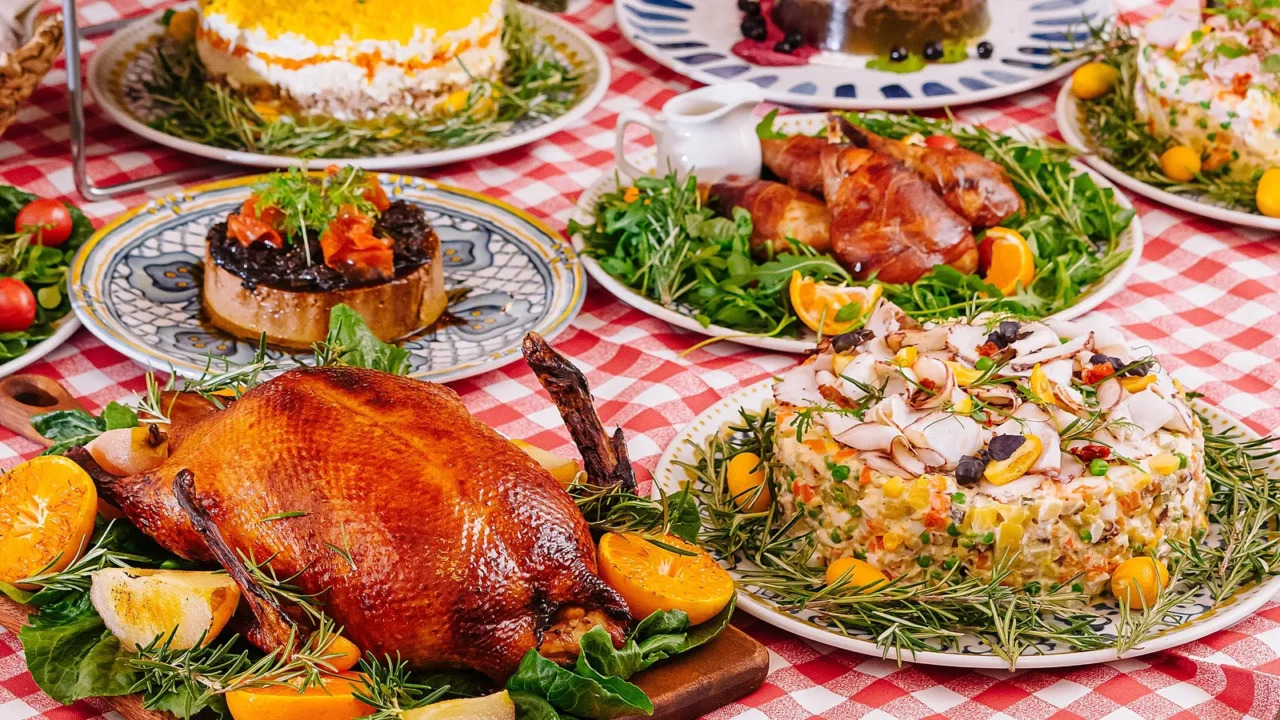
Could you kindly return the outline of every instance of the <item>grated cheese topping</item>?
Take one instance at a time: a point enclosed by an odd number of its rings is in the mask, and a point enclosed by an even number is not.
[[[319,46],[331,45],[341,40],[356,42],[370,40],[408,43],[418,34],[433,29],[437,35],[464,28],[490,11],[491,0],[313,0],[199,0],[202,14],[220,14],[241,28],[262,30],[268,37],[277,38],[291,33],[304,37]]]

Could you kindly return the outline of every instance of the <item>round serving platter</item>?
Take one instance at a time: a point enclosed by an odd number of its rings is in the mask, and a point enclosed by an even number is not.
[[[525,22],[537,29],[540,38],[557,52],[560,59],[583,75],[586,81],[583,97],[569,112],[549,120],[529,119],[517,122],[502,135],[474,145],[447,149],[414,151],[389,155],[349,158],[302,158],[231,150],[180,138],[150,127],[159,114],[152,108],[147,88],[152,72],[152,56],[143,52],[154,44],[165,32],[159,20],[167,10],[148,15],[116,33],[97,50],[90,61],[88,84],[99,104],[112,119],[136,134],[165,146],[207,158],[236,164],[268,168],[299,166],[321,169],[336,162],[366,169],[383,170],[430,167],[491,155],[540,140],[578,121],[594,109],[604,97],[610,83],[610,65],[600,45],[585,34],[554,15],[520,3],[511,4]],[[195,8],[196,3],[185,3],[170,9]]]
[[[1207,218],[1249,227],[1280,232],[1280,219],[1234,209],[1197,195],[1172,193],[1140,181],[1125,173],[1096,154],[1081,122],[1078,100],[1072,90],[1072,83],[1068,80],[1059,93],[1055,108],[1056,123],[1065,142],[1081,153],[1084,161],[1118,185],[1139,195],[1186,212]]]
[[[550,339],[566,327],[581,308],[585,286],[581,265],[567,242],[535,217],[484,195],[415,177],[382,174],[377,177],[389,197],[422,206],[440,239],[446,286],[452,297],[466,289],[463,298],[451,302],[447,311],[455,321],[423,332],[399,344],[410,352],[410,377],[441,382],[465,378],[506,365],[518,358],[521,340],[530,330]],[[80,321],[105,343],[146,366],[198,378],[212,362],[214,370],[251,361],[258,342],[237,339],[207,324],[202,317],[200,279],[208,229],[244,204],[259,175],[198,186],[135,208],[98,231],[79,252],[69,270],[72,306]],[[312,361],[312,355],[269,347],[268,355],[283,366]]]
[[[1060,63],[1054,54],[1090,37],[1086,23],[1096,26],[1115,13],[1110,0],[1006,0],[991,5],[991,25],[984,37],[996,50],[990,59],[970,58],[954,64],[931,63],[914,74],[868,70],[862,57],[838,55],[831,60],[790,67],[757,66],[733,54],[732,46],[742,39],[736,0],[619,0],[615,5],[619,25],[625,37],[644,54],[671,69],[704,84],[746,80],[760,86],[769,101],[800,106],[852,109],[929,109],[984,101],[1019,93],[1059,79],[1073,70],[1080,61]]]
[[[630,306],[684,329],[762,349],[792,353],[805,353],[812,349],[817,340],[816,333],[806,329],[800,338],[761,337],[746,335],[734,329],[716,325],[704,326],[693,317],[693,312],[665,307],[641,295],[606,272],[596,259],[583,254],[584,244],[581,236],[575,235],[571,240],[591,278]],[[1131,224],[1119,237],[1120,248],[1131,251],[1125,262],[1080,296],[1076,304],[1054,315],[1061,319],[1074,319],[1092,310],[1121,289],[1140,261],[1144,244],[1144,238],[1139,218],[1135,215]],[[626,175],[614,165],[582,193],[572,216],[578,223],[588,225],[593,221],[592,210],[602,195],[617,190],[619,179]],[[826,115],[821,112],[778,116],[774,124],[775,129],[790,134],[815,134],[826,126]],[[656,153],[653,147],[626,155],[626,159],[635,167],[652,173],[656,171]],[[1115,187],[1106,179],[1086,166],[1078,165],[1081,171],[1090,173],[1100,187]],[[1116,203],[1123,208],[1132,209],[1132,204],[1121,192],[1115,192]]]
[[[1249,617],[1280,590],[1280,576],[1272,577],[1260,584],[1244,588],[1234,596],[1216,604],[1206,590],[1171,611],[1181,622],[1125,654],[1124,658],[1140,656],[1183,645],[1233,625]],[[695,464],[694,444],[700,445],[729,422],[740,422],[739,409],[758,411],[771,401],[773,380],[768,379],[728,396],[699,415],[676,435],[658,462],[654,474],[654,494],[679,491],[691,477],[677,462]],[[868,655],[885,656],[885,652],[872,637],[849,636],[827,626],[810,612],[779,607],[760,588],[738,585],[738,607],[762,621],[809,640]],[[1042,641],[1017,658],[1017,669],[1082,666],[1119,660],[1116,649],[1081,651],[1050,641]],[[1008,661],[996,655],[976,637],[964,636],[957,651],[905,653],[901,660],[925,664],[967,668],[1009,669]],[[1258,438],[1258,434],[1197,400],[1193,406],[1207,417],[1213,430],[1233,429],[1246,440]],[[1121,611],[1114,601],[1096,603],[1091,608],[1099,614],[1094,629],[1103,634],[1113,633]],[[1266,471],[1280,475],[1280,458],[1266,460]],[[1211,525],[1208,543],[1217,536]],[[738,578],[733,568],[728,572]]]
[[[33,345],[23,354],[11,360],[0,365],[0,378],[6,377],[21,370],[44,357],[60,346],[80,328],[80,322],[74,314],[69,313],[55,323],[56,329],[54,333],[47,338]]]

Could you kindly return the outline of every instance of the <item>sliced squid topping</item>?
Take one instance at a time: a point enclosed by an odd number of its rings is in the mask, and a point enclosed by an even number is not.
[[[986,343],[987,333],[983,327],[974,325],[958,324],[950,327],[947,334],[946,342],[947,346],[956,356],[965,361],[971,366],[975,365],[980,356],[977,349]]]
[[[1056,360],[1072,358],[1083,349],[1090,346],[1093,336],[1091,332],[1071,339],[1066,342],[1023,356],[1016,356],[1010,363],[1010,369],[1015,373],[1030,373],[1036,364],[1044,365]]]
[[[804,364],[794,367],[782,376],[782,380],[774,386],[774,399],[780,404],[785,404],[802,407],[820,404],[825,401],[818,389],[815,364]]]
[[[1058,334],[1045,325],[1037,324],[1023,324],[1023,332],[1027,333],[1026,337],[1015,341],[1010,346],[1018,356],[1025,356],[1061,344]]]

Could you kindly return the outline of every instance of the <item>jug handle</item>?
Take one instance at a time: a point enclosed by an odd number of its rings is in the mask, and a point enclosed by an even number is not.
[[[643,112],[629,109],[621,112],[616,125],[615,136],[615,164],[627,177],[633,180],[648,174],[628,161],[625,156],[625,136],[627,128],[633,124],[641,126],[649,130],[653,134],[656,145],[661,143],[661,135],[665,129],[665,123],[661,116],[654,118]]]

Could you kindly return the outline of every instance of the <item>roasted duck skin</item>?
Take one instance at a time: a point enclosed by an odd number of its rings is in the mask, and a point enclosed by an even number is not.
[[[942,198],[949,207],[973,226],[994,227],[1023,209],[1023,202],[1003,167],[963,147],[945,148],[911,144],[883,137],[858,127],[839,116],[838,121],[841,132],[854,145],[888,155],[900,161],[926,181]]]
[[[820,252],[828,252],[830,245],[830,214],[824,203],[809,194],[780,183],[737,176],[729,176],[705,188],[713,208],[721,216],[732,218],[733,208],[740,207],[748,211],[753,221],[752,248],[771,246],[774,252],[793,252],[794,248],[788,238],[809,246]]]
[[[591,626],[602,625],[620,643],[629,618],[624,600],[597,577],[594,544],[586,522],[565,489],[525,453],[470,415],[452,389],[359,368],[313,368],[290,371],[257,387],[225,408],[196,419],[162,465],[138,476],[118,478],[104,474],[82,448],[67,453],[95,476],[102,496],[166,548],[186,558],[220,562],[242,586],[258,623],[249,637],[267,651],[281,646],[294,626],[306,631],[307,619],[294,607],[279,607],[245,573],[244,559],[269,564],[275,574],[318,596],[325,612],[360,649],[400,657],[415,669],[466,668],[504,681],[530,648],[562,662],[576,655],[576,639]],[[618,477],[626,453],[605,463]],[[306,515],[269,519],[284,512]]]
[[[832,216],[831,235],[832,253],[843,266],[861,280],[871,276],[888,283],[912,283],[936,265],[950,265],[967,274],[977,268],[978,254],[971,228],[965,220],[956,215],[922,179],[893,158],[865,149],[829,145],[822,153],[825,180],[825,197]]]

